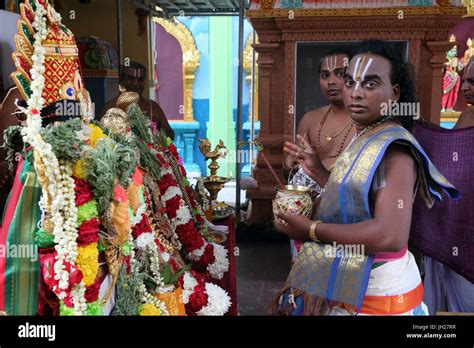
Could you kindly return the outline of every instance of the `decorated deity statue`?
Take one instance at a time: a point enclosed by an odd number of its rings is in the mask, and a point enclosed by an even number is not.
[[[0,259],[0,309],[11,315],[104,315],[112,314],[149,315],[191,314],[196,315],[222,315],[228,311],[231,302],[225,291],[210,281],[220,279],[228,268],[227,252],[222,246],[206,241],[201,234],[206,226],[194,201],[190,199],[190,190],[175,147],[163,135],[161,144],[149,131],[150,125],[133,98],[127,101],[127,93],[117,101],[118,107],[105,117],[101,125],[91,123],[93,116],[90,98],[80,74],[77,46],[72,32],[61,23],[61,17],[47,1],[27,0],[21,7],[21,17],[18,24],[19,32],[15,37],[17,51],[12,55],[17,69],[12,76],[24,100],[17,105],[26,116],[25,126],[6,133],[13,134],[21,132],[24,148],[4,217],[0,239],[7,248],[22,245],[29,246],[29,254],[22,258],[13,252]]]
[[[207,225],[190,189],[183,166],[174,146],[164,133],[152,134],[150,121],[138,106],[139,95],[132,92],[125,92],[117,100],[117,106],[107,111],[101,122],[110,132],[110,136],[119,139],[134,147],[137,153],[138,167],[133,176],[133,181],[128,190],[128,197],[133,216],[131,239],[135,248],[126,263],[132,265],[128,277],[121,278],[119,289],[129,289],[138,283],[139,295],[134,306],[130,306],[130,298],[134,295],[119,292],[115,314],[161,315],[165,314],[180,315],[186,313],[190,315],[223,315],[229,310],[230,300],[224,290],[212,283],[212,279],[220,279],[228,269],[227,251],[220,245],[207,241],[204,237]],[[185,308],[179,307],[180,302]]]
[[[457,100],[460,86],[460,77],[457,71],[461,68],[459,60],[457,56],[457,48],[456,44],[453,48],[448,51],[447,55],[448,63],[445,64],[445,71],[443,79],[442,112],[452,112]]]
[[[19,33],[15,36],[16,50],[13,57],[17,70],[11,75],[24,100],[17,105],[26,116],[26,122],[21,131],[24,144],[23,157],[19,163],[12,191],[3,218],[1,241],[10,253],[0,259],[0,289],[1,307],[10,315],[56,314],[67,315],[97,315],[108,314],[113,306],[113,297],[109,296],[110,301],[104,301],[111,290],[117,277],[113,270],[122,260],[126,252],[131,222],[128,212],[128,200],[125,192],[131,181],[136,161],[134,150],[106,136],[100,127],[89,123],[93,116],[91,101],[80,74],[78,52],[73,33],[61,23],[61,17],[47,1],[29,0],[20,5]],[[11,253],[20,245],[29,246],[29,255],[20,255]],[[102,254],[107,261],[103,264],[99,263]]]

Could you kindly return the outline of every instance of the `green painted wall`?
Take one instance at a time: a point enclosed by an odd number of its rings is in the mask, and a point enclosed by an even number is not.
[[[213,148],[217,145],[221,138],[228,149],[228,150],[234,152],[236,144],[235,127],[233,120],[233,94],[232,65],[234,61],[233,56],[232,17],[209,17],[209,39],[210,93],[210,113],[209,118],[207,136],[210,141]],[[235,160],[231,161],[233,156],[228,156],[228,159],[220,159],[219,162],[220,167],[218,175],[228,177],[230,176],[235,177]]]

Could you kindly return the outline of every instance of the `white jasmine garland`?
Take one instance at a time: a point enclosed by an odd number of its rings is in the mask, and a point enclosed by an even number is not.
[[[147,292],[146,287],[142,282],[139,287],[139,291],[141,295],[141,299],[143,303],[149,303],[156,307],[161,313],[161,315],[169,316],[170,315],[168,311],[164,302],[160,300],[159,300],[154,296]]]
[[[229,296],[225,290],[214,284],[210,283],[205,284],[206,293],[208,297],[207,305],[200,310],[196,314],[200,316],[221,316],[225,314],[229,309],[231,305],[231,301]]]
[[[85,298],[85,287],[82,281],[79,285],[74,286],[74,287],[71,292],[73,298],[74,306],[74,314],[77,315],[82,315],[86,312],[87,308],[87,304]]]
[[[128,238],[129,245],[131,246],[130,249],[130,261],[131,271],[132,273],[138,271],[139,266],[137,262],[136,263],[135,252],[133,247],[134,245],[134,241],[131,233],[129,233]]]
[[[160,263],[158,255],[158,248],[155,243],[151,244],[146,247],[149,256],[150,262],[150,269],[154,280],[157,285],[157,288],[161,288],[165,286],[165,285],[161,276],[160,271]]]
[[[49,185],[43,188],[42,202],[46,201],[47,197],[52,199],[50,209],[56,251],[57,255],[54,269],[55,273],[54,277],[59,283],[54,289],[56,292],[59,288],[58,297],[62,301],[67,295],[66,291],[68,287],[69,273],[65,268],[64,261],[69,262],[73,267],[77,256],[77,230],[76,226],[77,220],[77,209],[75,205],[74,182],[71,177],[72,169],[70,165],[60,164],[53,151],[51,145],[45,142],[41,136],[42,121],[40,113],[45,101],[42,96],[45,81],[44,76],[45,48],[41,45],[47,34],[46,10],[41,4],[37,4],[32,25],[35,30],[32,59],[33,65],[30,71],[32,81],[30,87],[32,92],[27,102],[28,107],[24,111],[27,117],[26,126],[22,131],[24,142],[33,146],[36,155],[44,164],[45,177],[49,180]],[[84,297],[85,288],[82,282],[72,290],[75,315],[83,314],[87,308]]]

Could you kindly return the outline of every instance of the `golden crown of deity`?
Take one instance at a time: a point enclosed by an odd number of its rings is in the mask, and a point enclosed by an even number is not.
[[[42,97],[45,101],[44,106],[51,105],[59,101],[68,100],[80,102],[82,106],[86,108],[83,112],[91,112],[89,95],[84,85],[79,66],[79,51],[73,33],[61,23],[61,17],[47,0],[26,0],[20,7],[20,18],[18,22],[18,32],[15,36],[16,51],[12,56],[17,70],[10,75],[19,89],[25,101],[32,95],[32,78],[31,71],[35,57],[34,53],[35,35],[36,31],[34,27],[35,15],[38,6],[43,6],[47,12],[45,17],[47,32],[43,37],[41,44],[45,58],[42,73],[44,84],[42,91]]]

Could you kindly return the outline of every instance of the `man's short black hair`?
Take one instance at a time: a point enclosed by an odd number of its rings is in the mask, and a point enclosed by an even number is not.
[[[146,67],[142,64],[136,61],[131,61],[127,64],[123,64],[121,67],[121,75],[120,73],[121,80],[124,76],[124,70],[127,68],[138,69],[143,70],[145,75],[146,75]]]
[[[365,40],[359,45],[354,52],[354,56],[360,54],[367,53],[381,56],[388,60],[391,66],[390,75],[391,84],[394,85],[398,84],[400,88],[400,97],[398,101],[400,103],[414,103],[418,102],[416,93],[415,80],[412,66],[404,60],[403,56],[401,51],[396,49],[394,45],[387,41],[379,40]],[[413,122],[413,115],[400,115],[399,119],[402,123],[404,127],[410,130]]]
[[[346,55],[348,58],[349,61],[352,57],[352,52],[350,49],[342,48],[335,48],[337,49],[333,49],[329,50],[326,54],[324,54],[320,60],[318,70],[319,74],[321,72],[322,62],[323,64],[325,58],[327,57],[339,55]]]

